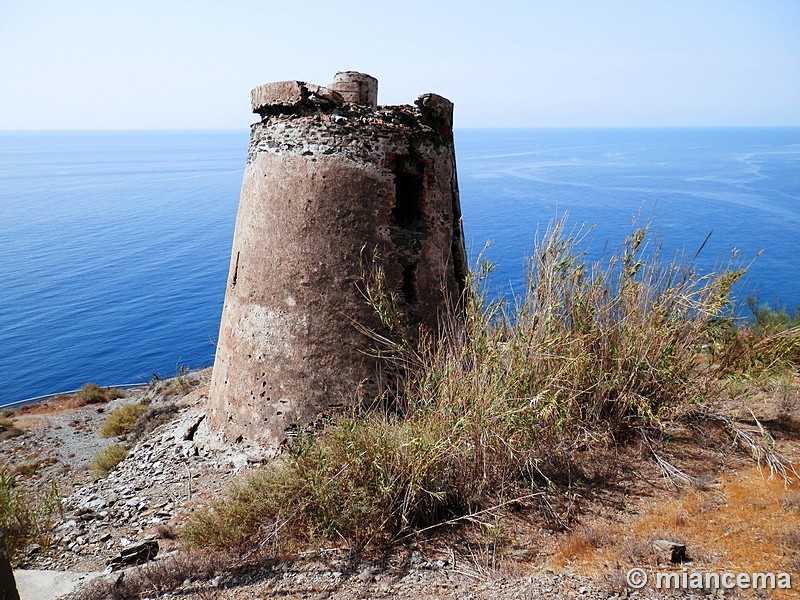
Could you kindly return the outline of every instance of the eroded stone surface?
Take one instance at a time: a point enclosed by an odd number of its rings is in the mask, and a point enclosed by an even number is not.
[[[377,107],[378,79],[363,73],[352,71],[337,72],[330,87],[340,93],[346,102],[362,105],[372,108]]]
[[[331,86],[346,102],[313,102],[328,92],[305,82],[281,82],[254,89],[254,108],[263,118],[253,125],[234,238],[227,289],[209,398],[208,425],[229,441],[256,441],[263,446],[276,448],[298,428],[312,427],[357,401],[358,389],[368,394],[377,388],[378,365],[368,351],[377,344],[362,332],[364,328],[387,333],[362,295],[364,266],[382,268],[388,293],[393,294],[411,326],[436,331],[443,316],[457,306],[464,287],[466,264],[452,134],[452,103],[437,94],[422,95],[415,105],[376,107],[377,80],[361,73],[342,72]]]
[[[279,114],[283,111],[293,112],[304,108],[329,107],[341,106],[345,101],[341,94],[332,89],[299,81],[283,81],[258,86],[251,91],[251,104],[253,112],[266,116],[270,114]]]

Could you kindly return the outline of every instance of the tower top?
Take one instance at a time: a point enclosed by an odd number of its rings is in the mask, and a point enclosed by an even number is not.
[[[333,83],[329,87],[342,95],[346,102],[367,106],[374,109],[377,105],[378,80],[370,75],[354,71],[344,71],[335,74]]]
[[[283,112],[296,112],[306,108],[331,108],[341,106],[346,103],[361,105],[373,109],[377,107],[377,98],[378,80],[370,75],[354,71],[343,71],[335,74],[333,83],[326,87],[302,81],[293,80],[269,83],[254,88],[251,92],[251,101],[252,111],[263,116]]]

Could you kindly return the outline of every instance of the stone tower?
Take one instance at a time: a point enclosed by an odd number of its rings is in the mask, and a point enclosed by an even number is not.
[[[459,303],[467,271],[461,219],[452,130],[452,102],[433,93],[420,96],[413,106],[377,106],[377,79],[361,73],[341,72],[327,88],[295,80],[268,84],[252,90],[252,109],[262,117],[252,128],[236,224],[226,293],[209,398],[208,425],[230,441],[247,440],[265,447],[277,447],[293,429],[355,402],[357,386],[374,382],[377,364],[367,351],[376,345],[355,324],[380,331],[380,322],[359,291],[363,256],[377,255],[388,285],[411,322],[435,331],[443,313]]]

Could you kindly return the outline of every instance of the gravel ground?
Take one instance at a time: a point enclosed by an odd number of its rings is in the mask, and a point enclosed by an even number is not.
[[[511,599],[578,598],[610,600],[616,598],[683,598],[740,597],[736,592],[631,590],[627,587],[623,573],[608,569],[596,579],[588,579],[569,566],[549,569],[552,546],[542,552],[521,551],[506,557],[496,568],[488,568],[485,556],[457,552],[446,536],[400,548],[378,560],[349,560],[339,551],[318,551],[286,561],[267,559],[236,566],[229,556],[220,563],[212,556],[182,554],[174,535],[187,516],[221,494],[235,476],[267,458],[253,458],[252,449],[219,446],[205,428],[203,412],[209,373],[205,370],[180,381],[160,382],[103,406],[76,407],[74,400],[64,399],[21,411],[14,418],[25,434],[0,442],[4,462],[26,466],[36,474],[28,481],[34,493],[56,480],[65,498],[63,519],[56,525],[53,543],[47,548],[32,548],[23,567],[75,573],[108,572],[71,598],[111,598],[138,578],[149,582],[136,597],[200,599],[331,598],[346,600],[377,598],[462,598]],[[169,420],[132,445],[127,458],[105,478],[94,480],[87,467],[98,450],[115,440],[102,439],[96,432],[107,415],[116,405],[147,401],[151,407],[174,405],[177,409]],[[157,541],[159,554],[149,564],[110,572],[109,564],[123,552]],[[158,593],[154,591],[171,571],[173,582]]]

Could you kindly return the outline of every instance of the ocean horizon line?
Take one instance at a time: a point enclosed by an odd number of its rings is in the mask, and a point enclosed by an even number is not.
[[[699,131],[706,130],[788,130],[795,129],[800,130],[800,124],[794,125],[764,125],[755,124],[751,125],[531,125],[509,126],[455,126],[454,131],[501,131],[538,130],[546,131],[585,130],[597,130],[601,131],[618,130],[633,131],[640,130],[644,131],[689,130]],[[245,132],[253,123],[239,127],[170,128],[87,128],[23,129],[0,129],[0,135],[7,134],[44,134],[95,133],[99,134],[112,133],[172,133],[211,132],[215,133],[230,132]]]

